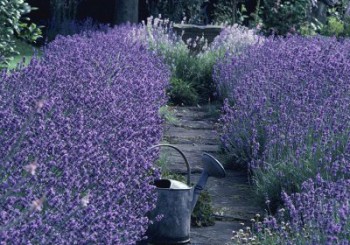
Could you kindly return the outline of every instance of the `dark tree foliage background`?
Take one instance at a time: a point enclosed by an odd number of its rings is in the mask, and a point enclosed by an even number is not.
[[[290,32],[296,32],[306,35],[317,33],[328,35],[345,36],[349,25],[345,20],[350,14],[350,6],[348,0],[318,0],[317,2],[310,0],[139,0],[138,12],[139,22],[146,19],[150,16],[158,17],[160,13],[163,18],[167,18],[176,23],[184,22],[192,24],[223,23],[232,24],[236,23],[255,28],[258,26],[266,34],[270,34],[285,35]],[[76,30],[67,30],[71,28],[70,21],[82,21],[90,17],[95,23],[102,23],[115,24],[116,16],[116,0],[27,0],[30,5],[40,9],[32,12],[29,16],[36,24],[47,26],[43,30],[45,38],[51,39],[58,34],[71,34]],[[57,9],[60,2],[66,2],[70,7],[66,8]],[[120,2],[128,3],[128,0],[117,0]],[[68,13],[59,13],[66,10]]]

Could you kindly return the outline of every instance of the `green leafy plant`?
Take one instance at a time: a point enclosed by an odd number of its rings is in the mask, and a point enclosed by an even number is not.
[[[344,27],[344,22],[338,18],[334,16],[332,16],[327,19],[327,24],[322,27],[321,32],[322,35],[331,36],[341,36],[344,32],[345,28]]]
[[[325,23],[321,22],[315,18],[311,21],[305,23],[301,26],[299,31],[301,35],[311,36],[319,34],[325,36],[346,37],[350,37],[350,24],[349,26],[350,21],[349,17],[348,17],[343,14],[344,10],[339,6],[328,9],[327,14],[328,15]]]
[[[191,53],[186,43],[182,39],[182,38],[175,33],[172,28],[172,23],[170,23],[166,20],[150,17],[147,21],[147,25],[144,23],[143,34],[137,33],[134,37],[144,39],[145,44],[159,55],[161,55],[170,68],[172,77],[168,91],[170,103],[179,105],[183,104],[190,105],[198,104],[198,93],[195,88],[195,84],[192,78],[199,72],[193,69],[193,64],[197,61]]]
[[[203,190],[205,191],[202,191],[199,197],[191,216],[191,224],[192,226],[201,227],[211,226],[215,224],[215,219],[213,215],[214,214],[211,203],[211,198],[208,192],[209,191]]]
[[[301,25],[299,29],[299,33],[304,36],[314,36],[319,34],[324,25],[318,20],[315,17],[312,21],[304,23],[305,24]]]
[[[242,24],[249,18],[247,10],[245,5],[243,4],[238,4],[242,1],[236,0],[225,0],[223,1],[218,1],[218,3],[214,5],[215,9],[213,14],[215,23],[223,23],[231,25],[238,23],[238,24]]]
[[[166,121],[167,122],[171,124],[174,124],[178,122],[178,120],[175,116],[173,110],[172,112],[166,104],[165,106],[163,106],[159,109],[159,113],[160,117]]]
[[[18,53],[10,58],[6,67],[9,71],[16,68],[18,64],[28,65],[33,56],[40,57],[42,54],[41,50],[22,40],[16,39],[15,38],[15,42],[16,48],[15,49]]]
[[[349,31],[348,19],[341,14],[337,9],[338,8],[332,8],[328,10],[328,15],[326,24],[322,26],[323,27],[319,30],[321,35],[330,36],[334,36],[338,37],[343,36],[349,36],[350,32]]]
[[[27,3],[22,0],[0,0],[0,66],[8,63],[10,57],[18,53],[16,49],[15,35],[30,42],[35,42],[35,40],[41,37],[41,32],[40,28],[33,23],[28,24],[28,23],[24,21],[29,21],[29,18],[22,18],[22,16],[31,12],[34,8],[30,7]]]
[[[151,50],[164,57],[165,62],[171,67],[171,85],[168,91],[169,98],[171,103],[179,105],[190,105],[203,104],[216,99],[216,86],[212,79],[213,71],[213,67],[217,60],[224,57],[226,52],[236,55],[240,54],[250,45],[264,39],[256,35],[255,31],[236,25],[225,28],[217,38],[209,45],[207,41],[204,37],[197,37],[193,40],[190,39],[186,42],[183,41],[181,36],[176,35],[172,28],[172,24],[169,21],[150,17],[143,26],[144,28],[142,34],[136,32],[134,37],[144,39],[145,44],[148,45]]]
[[[179,78],[172,78],[170,82],[171,86],[169,90],[168,89],[168,94],[171,102],[175,104],[179,104],[192,105],[198,103],[198,95],[192,84]]]
[[[272,34],[284,35],[290,33],[297,32],[302,25],[308,21],[309,16],[311,9],[311,2],[308,0],[278,0],[280,1],[272,0],[263,0],[263,6],[261,7],[260,16],[263,22],[263,30],[265,33]]]

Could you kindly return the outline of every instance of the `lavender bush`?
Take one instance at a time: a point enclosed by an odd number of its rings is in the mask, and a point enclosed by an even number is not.
[[[138,26],[134,26],[132,35],[134,39],[142,42],[148,49],[162,57],[171,70],[171,77],[170,86],[168,89],[168,93],[170,102],[176,104],[196,104],[198,101],[198,94],[194,87],[193,82],[187,78],[192,71],[191,69],[192,65],[195,60],[191,55],[186,43],[182,41],[182,38],[176,34],[173,29],[173,23],[169,22],[169,20],[157,18],[149,17],[146,24],[145,22]]]
[[[276,218],[270,215],[251,229],[241,230],[235,233],[233,239],[236,244],[349,244],[350,238],[349,202],[350,192],[349,180],[350,174],[350,107],[350,83],[350,56],[345,52],[350,46],[350,40],[337,41],[333,38],[314,37],[308,38],[294,36],[284,39],[268,39],[262,44],[256,45],[237,57],[228,57],[216,66],[214,77],[217,81],[220,94],[226,97],[222,119],[223,127],[222,143],[225,149],[235,163],[252,169],[258,195],[263,200],[268,199],[267,203],[272,213],[282,202],[285,207]]]
[[[350,98],[349,94],[350,88],[350,56],[345,52],[350,46],[348,39],[338,43],[337,39],[316,37],[312,38],[292,37],[285,39],[269,40],[248,50],[238,58],[230,57],[216,66],[215,77],[222,95],[227,90],[227,99],[224,109],[225,113],[222,118],[224,133],[222,137],[223,145],[235,162],[254,170],[258,193],[263,197],[267,195],[273,202],[279,200],[282,189],[289,193],[300,190],[301,183],[310,177],[314,177],[318,172],[328,180],[336,180],[345,175],[349,178],[349,172],[340,172],[349,163],[350,143],[349,139],[350,133]]]
[[[252,45],[261,43],[264,41],[264,37],[257,34],[256,31],[257,30],[249,29],[246,27],[235,24],[231,26],[227,26],[221,31],[220,35],[215,38],[214,41],[210,44],[209,51],[214,52],[220,52],[220,57],[223,57],[227,52],[234,55],[238,55],[242,53],[247,48]]]
[[[343,179],[336,182],[325,181],[319,174],[315,179],[309,179],[302,184],[301,193],[297,193],[290,196],[283,192],[283,197],[286,207],[279,210],[276,218],[272,216],[266,216],[261,223],[258,216],[254,219],[252,228],[246,227],[245,232],[243,229],[234,233],[233,240],[234,244],[292,244],[328,244],[326,245],[341,244],[346,245],[350,244],[350,208],[349,204],[350,196],[350,184],[349,179]]]
[[[226,26],[216,38],[209,45],[205,44],[202,52],[199,52],[196,56],[196,60],[195,65],[193,69],[194,74],[196,70],[200,74],[201,78],[199,83],[200,85],[199,87],[202,94],[205,94],[206,98],[212,97],[212,94],[216,93],[216,86],[213,80],[213,70],[216,63],[227,55],[233,56],[237,56],[244,52],[246,49],[252,45],[261,43],[264,41],[264,37],[257,35],[255,30],[247,28],[236,24],[231,26]]]
[[[90,33],[88,37],[80,34],[70,37],[59,37],[48,46],[41,60],[32,60],[28,67],[9,74],[2,72],[0,78],[0,153],[0,241],[5,244],[93,244],[134,244],[142,238],[149,222],[145,214],[154,207],[155,195],[150,184],[160,173],[151,165],[156,158],[156,153],[144,153],[147,148],[159,142],[161,135],[161,121],[158,115],[158,110],[165,102],[165,87],[169,78],[168,69],[157,56],[148,52],[144,45],[133,40],[131,27],[124,26],[109,30],[107,33]]]
[[[312,241],[313,244],[350,244],[350,208],[349,204],[350,196],[350,181],[348,178],[339,180],[335,182],[324,180],[319,174],[314,180],[310,179],[303,183],[301,189],[301,193],[297,193],[290,196],[283,192],[283,198],[285,202],[286,208],[291,219],[290,224],[290,230],[294,233],[304,234],[305,240]],[[308,233],[307,235],[305,229]]]

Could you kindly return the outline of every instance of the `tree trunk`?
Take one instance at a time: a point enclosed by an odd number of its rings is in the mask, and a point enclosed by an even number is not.
[[[350,1],[349,1],[346,6],[345,12],[344,15],[345,18],[350,18]]]
[[[344,9],[345,8],[343,19],[344,23],[345,31],[346,34],[350,29],[350,1],[346,2],[348,3],[345,3]]]
[[[114,24],[119,24],[129,22],[134,23],[138,23],[138,17],[139,7],[138,9],[139,4],[139,0],[115,0],[115,5]]]
[[[316,6],[314,7],[313,11],[315,18],[321,22],[321,23],[325,24],[327,21],[327,14],[328,6],[324,3],[320,1],[318,1]]]
[[[231,15],[232,19],[232,25],[236,23],[237,9],[237,0],[232,0],[231,2],[232,12],[232,17]]]

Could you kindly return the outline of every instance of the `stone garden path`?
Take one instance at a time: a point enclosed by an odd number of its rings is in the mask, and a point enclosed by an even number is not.
[[[254,217],[256,213],[264,213],[255,203],[252,189],[248,182],[247,173],[243,171],[226,170],[226,178],[221,179],[209,178],[206,187],[212,199],[212,205],[215,213],[216,221],[214,226],[199,228],[191,227],[191,244],[202,245],[224,245],[230,241],[232,235],[232,231],[243,228],[242,223],[249,225],[250,219]],[[165,132],[162,143],[168,143],[177,146],[187,157],[192,169],[191,183],[196,183],[199,178],[201,170],[201,155],[204,151],[220,159],[219,151],[219,135],[217,131],[217,109],[213,106],[204,106],[202,107],[169,107],[168,109],[173,116],[173,120],[168,120],[165,124]],[[163,148],[161,152],[167,158],[167,162],[172,164],[167,165],[168,170],[172,173],[186,174],[186,168],[183,160],[179,154],[171,149]]]

